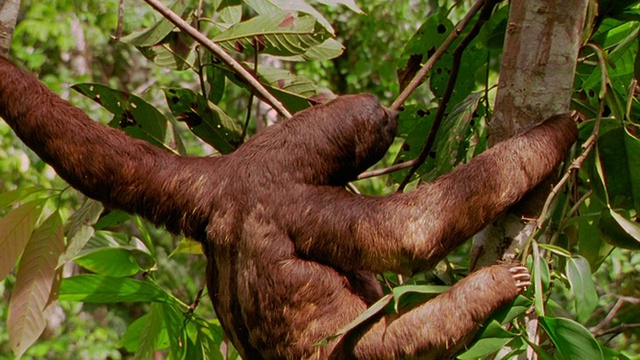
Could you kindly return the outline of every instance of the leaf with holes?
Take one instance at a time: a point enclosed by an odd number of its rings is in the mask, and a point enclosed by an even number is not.
[[[115,115],[109,125],[112,127],[121,129],[130,136],[147,141],[159,147],[166,148],[164,143],[167,130],[167,122],[165,117],[156,108],[137,96],[122,91],[116,90],[100,84],[78,84],[71,87],[75,90],[98,103],[108,111]]]
[[[167,102],[174,116],[179,120],[185,122],[191,131],[197,136],[215,148],[215,149],[224,154],[232,152],[241,142],[241,128],[224,111],[214,104],[210,102],[201,95],[191,90],[183,88],[171,88],[164,90]]]

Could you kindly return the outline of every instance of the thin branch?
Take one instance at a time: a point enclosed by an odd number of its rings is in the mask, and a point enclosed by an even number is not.
[[[640,323],[633,323],[631,324],[624,324],[608,329],[599,332],[594,334],[593,333],[594,337],[601,337],[606,335],[615,334],[615,335],[631,330],[640,329]]]
[[[444,55],[451,45],[460,35],[464,29],[481,8],[485,2],[485,0],[478,0],[472,7],[462,20],[456,25],[454,29],[443,42],[435,52],[422,67],[407,86],[393,103],[390,108],[397,111],[414,90],[418,87],[437,61]]]
[[[460,68],[463,53],[467,47],[478,34],[483,25],[489,18],[494,8],[500,0],[488,0],[483,2],[483,6],[478,19],[472,28],[453,51],[453,61],[449,79],[429,133],[424,145],[415,161],[415,163],[411,168],[398,188],[398,192],[403,191],[413,175],[417,170],[425,161],[435,141],[438,130],[445,116],[448,103],[453,93]]]
[[[560,180],[556,184],[551,191],[545,202],[537,221],[537,227],[541,228],[546,218],[547,213],[553,200],[560,191],[563,186],[567,183],[572,174],[581,168],[582,164],[592,150],[597,140],[601,119],[604,101],[601,101],[601,108],[598,113],[594,130],[590,136],[585,142],[582,147],[582,152],[571,164]],[[572,117],[577,118],[577,113],[573,113]]]
[[[125,0],[119,0],[118,15],[117,25],[115,37],[115,40],[118,41],[122,38],[123,28],[123,21],[125,6]]]
[[[392,165],[388,167],[381,169],[374,170],[368,171],[363,173],[358,176],[358,180],[360,180],[378,176],[384,175],[410,167],[415,164],[415,159],[407,161],[401,163]]]
[[[538,229],[541,228],[544,222],[551,203],[561,188],[568,180],[571,175],[581,167],[583,162],[591,151],[598,138],[601,121],[604,108],[606,92],[608,88],[606,78],[603,77],[601,81],[603,88],[599,95],[599,107],[594,128],[590,136],[582,146],[583,151],[580,156],[574,160],[563,176],[554,187],[547,198],[539,216],[537,222]],[[593,46],[600,60],[599,63],[604,75],[606,73],[606,67],[604,59],[598,48]],[[577,112],[572,115],[577,117]]]
[[[625,302],[623,299],[618,299],[607,315],[595,326],[590,329],[590,332],[595,335],[601,333],[611,322],[615,317]]]
[[[177,27],[214,54],[224,63],[228,66],[246,82],[271,106],[282,116],[286,118],[292,117],[289,112],[273,95],[269,93],[259,81],[237,61],[223,50],[220,46],[216,44],[184,20],[174,12],[165,6],[158,0],[143,0]]]
[[[249,96],[246,116],[242,132],[240,137],[241,141],[244,141],[248,128],[253,106],[254,92],[255,91],[251,91]],[[253,39],[254,55],[254,64],[253,73],[256,74],[258,73],[259,55],[259,44],[256,37]]]

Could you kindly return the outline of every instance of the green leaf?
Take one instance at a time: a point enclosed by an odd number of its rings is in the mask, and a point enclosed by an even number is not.
[[[551,252],[559,256],[564,257],[571,257],[571,252],[561,247],[556,245],[543,243],[539,243],[538,246],[540,248]]]
[[[99,231],[90,239],[79,254],[74,260],[78,264],[96,273],[116,277],[124,277],[133,275],[142,270],[147,270],[155,266],[155,259],[148,248],[138,238],[131,238],[124,234],[104,231]]]
[[[164,17],[163,16],[160,20],[150,27],[144,30],[136,32],[122,38],[121,41],[139,47],[147,47],[155,45],[162,41],[165,37],[171,33],[175,27],[175,25]],[[191,1],[177,0],[169,7],[173,12],[179,15],[183,18],[186,18],[193,9],[192,3]]]
[[[139,97],[122,91],[112,89],[106,86],[98,84],[79,84],[72,87],[75,90],[98,103],[114,115],[113,120],[108,124],[113,127],[121,129],[130,136],[147,141],[161,148],[167,148],[164,144],[167,127],[167,120],[157,109]]]
[[[121,337],[119,342],[119,346],[124,348],[129,352],[134,352],[139,347],[140,339],[140,335],[143,330],[146,323],[149,317],[149,313],[146,313],[131,323],[128,327],[125,333]]]
[[[58,268],[75,257],[82,249],[92,237],[94,233],[94,229],[92,225],[95,224],[103,210],[103,205],[99,202],[94,200],[88,199],[83,206],[68,219],[65,227],[65,231],[67,238],[67,248],[63,255],[58,259]]]
[[[157,65],[172,70],[184,70],[190,68],[196,59],[196,53],[192,51],[195,43],[192,37],[182,32],[172,32],[160,43],[153,46],[145,47],[137,47],[142,55]]]
[[[178,359],[185,358],[192,359],[183,355],[186,349],[179,344],[184,343],[187,333],[184,325],[185,321],[185,316],[182,311],[178,308],[169,304],[162,304],[162,311],[164,326],[167,330],[168,338],[170,343],[170,347],[172,358]]]
[[[399,59],[397,72],[401,90],[405,88],[420,69],[422,65],[429,57],[443,42],[454,27],[454,24],[449,20],[444,12],[438,12],[428,17],[407,43]],[[429,72],[433,75],[438,73],[438,71],[434,71],[435,67]]]
[[[402,308],[408,307],[425,302],[429,299],[450,289],[450,286],[434,285],[402,285],[404,286],[399,286],[392,289],[392,293],[395,301],[394,309],[397,313]]]
[[[184,121],[192,132],[220,152],[224,154],[232,152],[241,142],[241,129],[224,111],[214,104],[208,101],[201,95],[191,90],[183,88],[172,88],[168,89],[164,89],[166,99],[173,114],[179,121]]]
[[[294,113],[305,109],[310,106],[307,99],[320,96],[325,96],[330,98],[334,96],[332,92],[325,87],[319,85],[305,77],[296,75],[287,70],[272,67],[260,66],[258,73],[260,82],[285,105],[287,109]]]
[[[0,209],[3,209],[15,203],[25,199],[30,195],[39,191],[42,191],[42,189],[36,187],[30,186],[24,186],[26,187],[21,187],[15,190],[7,192],[0,194]]]
[[[539,318],[541,325],[557,349],[564,359],[599,360],[604,359],[602,350],[598,342],[588,330],[580,324],[572,320],[564,318],[553,318],[541,316]]]
[[[317,2],[334,7],[339,5],[343,5],[347,7],[354,12],[358,13],[359,14],[364,14],[364,13],[356,4],[354,0],[317,0]]]
[[[640,140],[633,136],[622,126],[618,126],[601,134],[597,142],[596,161],[591,162],[592,169],[590,177],[594,183],[595,191],[601,200],[614,208],[635,209],[636,213],[640,213],[640,169],[637,165],[640,161]],[[602,186],[604,186],[605,193],[603,193]],[[593,178],[598,175],[598,179]]]
[[[574,302],[579,321],[584,323],[592,316],[594,311],[598,304],[598,297],[593,280],[589,264],[585,258],[578,256],[567,259],[566,269],[567,277],[571,286],[571,291],[574,297]]]
[[[26,247],[18,269],[16,282],[10,301],[7,323],[11,348],[18,359],[40,336],[46,327],[46,318],[44,313],[47,306],[54,286],[56,274],[55,270],[58,258],[64,250],[64,241],[62,229],[62,220],[58,212],[54,212],[39,228],[35,230],[29,242]]]
[[[142,336],[142,332],[144,331],[147,324],[150,320],[150,313],[147,313],[134,321],[127,329],[123,336],[121,338],[119,344],[129,352],[134,353],[140,347],[140,343]],[[170,347],[166,328],[163,325],[162,331],[158,337],[155,349],[165,349]]]
[[[153,352],[158,348],[158,344],[161,337],[160,336],[165,328],[163,319],[162,308],[163,308],[162,304],[152,303],[150,309],[145,326],[144,327],[140,334],[140,340],[139,345],[135,352],[134,359],[144,360],[153,358]]]
[[[22,254],[31,236],[35,225],[43,209],[46,199],[41,199],[28,202],[11,211],[0,220],[0,280],[5,278],[11,270],[18,259]]]
[[[114,277],[126,277],[134,275],[141,270],[135,258],[130,252],[123,249],[111,248],[106,248],[93,252],[75,259],[74,260],[77,264],[92,272],[102,275]]]
[[[345,334],[358,327],[358,326],[374,316],[375,316],[387,306],[393,299],[392,294],[387,294],[378,301],[372,305],[349,324],[336,333],[324,339],[320,342],[315,345],[320,346],[326,345],[330,341]]]
[[[61,286],[59,299],[69,301],[80,301],[90,303],[142,302],[158,302],[169,303],[174,300],[167,292],[151,282],[145,281],[141,281],[128,278],[119,278],[100,275],[79,275],[63,279]]]
[[[205,67],[206,80],[209,85],[209,90],[207,96],[209,101],[217,105],[221,100],[223,98],[226,87],[226,79],[224,70],[216,66],[211,65]]]
[[[634,250],[640,250],[640,225],[635,222],[628,219],[629,216],[625,216],[611,209],[604,209],[600,215],[598,226],[599,233],[606,242],[617,247]]]
[[[223,358],[220,350],[220,346],[222,342],[226,337],[218,320],[216,319],[209,321],[196,317],[188,323],[195,328],[196,343],[200,347],[195,351],[199,351],[200,358],[211,360],[235,359],[240,357],[228,356]],[[186,356],[190,359],[194,358]]]
[[[295,61],[299,62],[310,61],[320,61],[327,60],[335,58],[339,56],[343,53],[344,49],[343,45],[339,42],[333,39],[328,39],[320,44],[309,48],[303,53],[299,55],[287,56],[281,56],[282,59],[286,61]]]
[[[228,51],[238,51],[243,53],[245,49],[253,51],[253,39],[257,39],[260,46],[260,52],[278,56],[288,56],[304,54],[309,48],[319,45],[332,35],[311,16],[306,15],[296,16],[290,12],[282,12],[259,15],[248,20],[234,25],[227,30],[215,36],[212,40],[220,45]]]
[[[588,260],[591,268],[595,270],[600,266],[610,253],[613,247],[607,243],[598,228],[598,224],[602,211],[607,208],[594,194],[584,201],[580,208],[580,214],[584,214],[573,219],[569,222],[576,222],[573,228],[578,230],[578,254]]]
[[[163,16],[157,23],[145,30],[133,33],[123,38],[123,42],[136,46],[141,53],[148,59],[152,61],[156,64],[163,67],[176,70],[182,70],[188,67],[189,63],[193,62],[195,57],[192,52],[194,42],[193,38],[187,35],[182,32],[174,31],[175,25],[165,18]],[[193,1],[178,0],[171,5],[171,10],[185,19],[189,18],[195,8]]]
[[[122,224],[130,220],[132,216],[128,213],[122,211],[112,210],[107,211],[103,213],[99,220],[95,223],[94,227],[96,230],[100,230],[106,228],[114,227]]]
[[[454,168],[465,160],[466,150],[469,146],[467,139],[470,134],[471,124],[474,115],[482,98],[482,92],[477,92],[470,95],[464,100],[456,105],[444,120],[436,138],[436,170],[435,176],[439,176],[451,172]]]
[[[214,0],[213,4],[214,4],[216,10],[216,14],[219,15],[221,20],[226,24],[235,24],[241,21],[242,15],[242,5],[243,1],[239,0]]]
[[[532,256],[533,266],[532,277],[535,293],[534,291],[535,296],[534,301],[535,308],[538,315],[545,315],[545,310],[544,305],[545,301],[544,297],[548,288],[550,280],[550,275],[548,265],[545,259],[541,256],[536,242],[534,241],[532,245],[533,252]]]
[[[466,359],[476,359],[485,357],[498,351],[505,347],[505,345],[511,341],[516,335],[506,330],[496,321],[492,321],[483,329],[482,333],[478,335],[478,340],[466,351],[458,356],[457,358],[465,360]]]
[[[196,241],[189,238],[183,238],[175,249],[170,253],[169,258],[177,254],[188,254],[203,255],[202,244]]]
[[[399,123],[398,136],[405,139],[395,160],[394,163],[399,163],[409,161],[417,157],[425,143],[426,138],[431,128],[436,115],[437,109],[414,105],[406,105],[400,113]],[[435,179],[435,166],[434,155],[433,152],[415,174],[420,177],[425,181],[429,181]],[[400,171],[390,174],[394,182],[401,182],[406,175],[406,171]]]
[[[319,12],[305,1],[301,0],[268,0],[264,1],[258,0],[245,0],[244,2],[255,10],[258,14],[265,15],[267,14],[285,11],[293,11],[306,13],[314,17],[317,21],[323,25],[326,30],[333,34],[334,31],[329,21]]]

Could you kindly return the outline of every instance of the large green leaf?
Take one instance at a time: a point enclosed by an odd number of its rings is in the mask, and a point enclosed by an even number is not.
[[[159,302],[168,303],[173,301],[172,296],[164,290],[152,283],[147,281],[141,281],[128,278],[121,278],[98,275],[78,275],[72,277],[63,279],[61,286],[59,299],[69,301],[80,301],[90,303],[144,302]]]
[[[597,360],[604,359],[602,350],[598,342],[588,330],[580,324],[570,319],[562,318],[554,318],[539,316],[541,325],[564,359]]]
[[[154,351],[158,348],[159,341],[164,329],[165,329],[162,308],[163,308],[162,304],[152,303],[150,309],[146,322],[140,334],[140,341],[134,356],[134,360],[141,360],[152,359]]]
[[[408,42],[407,42],[398,62],[398,69],[397,74],[401,89],[404,89],[420,69],[422,65],[444,41],[455,25],[449,20],[444,12],[438,12],[429,16]]]
[[[87,243],[82,250],[74,260],[80,265],[94,272],[105,275],[117,277],[129,276],[134,274],[141,270],[148,270],[155,266],[155,259],[151,252],[142,241],[135,237],[131,237],[121,233],[116,233],[105,231],[98,231]]]
[[[492,321],[482,330],[482,334],[479,335],[479,339],[466,351],[462,354],[458,355],[457,359],[479,359],[494,353],[504,348],[504,346],[512,340],[516,335],[504,329],[501,324],[496,321]]]
[[[614,208],[635,209],[636,213],[640,213],[640,167],[636,165],[640,164],[640,140],[634,136],[625,128],[619,125],[600,134],[597,145],[596,158],[590,158],[591,174],[591,180],[600,199]],[[638,130],[635,126],[631,130]]]
[[[137,273],[141,270],[135,258],[130,252],[123,249],[113,248],[105,248],[87,254],[77,258],[74,261],[79,265],[95,273],[107,276],[118,277],[124,277],[131,276]]]
[[[634,221],[630,220],[630,216],[617,212],[612,209],[605,209],[601,214],[598,224],[598,232],[607,243],[621,248],[633,250],[640,250],[640,225]],[[629,213],[628,211],[623,213]]]
[[[192,132],[219,151],[224,154],[232,152],[241,142],[241,128],[224,111],[214,104],[210,102],[201,95],[191,90],[183,88],[171,88],[164,90],[167,101],[174,116],[179,120],[185,122]]]
[[[108,124],[112,127],[122,129],[126,133],[132,137],[145,140],[159,147],[167,148],[164,144],[167,127],[167,120],[156,108],[137,96],[121,91],[112,89],[106,86],[98,84],[79,84],[72,87],[77,91],[98,103],[114,115],[113,120]]]
[[[140,345],[142,338],[142,333],[149,322],[157,322],[163,318],[157,312],[153,314],[153,319],[151,313],[148,312],[130,324],[126,331],[120,339],[119,345],[126,349],[128,351],[134,353]],[[166,328],[162,326],[162,331],[157,338],[155,346],[152,346],[156,349],[165,349],[169,347],[169,341]]]
[[[294,74],[290,71],[273,67],[263,66],[258,68],[258,79],[267,89],[280,100],[287,109],[293,113],[306,109],[310,106],[309,99],[314,98],[333,98],[335,95],[327,88],[319,85],[310,79]],[[236,78],[231,71],[227,71],[226,74],[228,79],[239,85],[249,89],[248,85]]]
[[[333,29],[329,21],[319,12],[305,1],[301,0],[245,0],[244,2],[255,10],[259,14],[263,15],[285,11],[291,11],[302,12],[311,15],[320,23],[324,26],[326,30],[333,34]]]
[[[439,129],[435,147],[436,151],[436,156],[435,160],[436,164],[436,177],[450,172],[458,165],[466,160],[467,150],[470,146],[468,140],[474,116],[482,98],[482,93],[478,92],[471,94],[464,100],[456,105],[445,119]]]
[[[332,92],[325,87],[320,86],[311,80],[305,77],[296,75],[287,70],[263,66],[259,68],[259,79],[267,88],[274,95],[293,113],[306,109],[310,106],[308,99],[315,97],[326,97],[330,98],[334,96]]]
[[[311,16],[305,15],[297,16],[290,12],[281,12],[259,15],[248,20],[237,24],[225,31],[215,36],[212,40],[220,45],[228,51],[242,51],[253,48],[253,40],[257,39],[261,53],[282,56],[290,56],[303,54],[312,47],[321,44],[332,35]]]
[[[577,256],[567,259],[567,268],[566,272],[571,288],[573,295],[577,315],[580,322],[586,322],[592,316],[594,311],[598,304],[598,297],[593,280],[589,264],[585,258]]]

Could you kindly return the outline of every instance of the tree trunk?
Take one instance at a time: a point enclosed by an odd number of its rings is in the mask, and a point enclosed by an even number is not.
[[[528,129],[552,115],[568,111],[572,93],[574,76],[578,52],[582,43],[582,33],[588,0],[550,0],[536,1],[514,0],[511,5],[506,35],[494,116],[489,125],[489,146],[511,137]],[[527,228],[519,218],[536,218],[549,192],[551,183],[548,181],[543,183],[518,205],[496,222],[474,237],[471,262],[474,268],[488,266],[501,259],[513,240],[516,247],[527,238],[533,227]]]
[[[12,37],[16,24],[20,7],[21,0],[0,0],[0,55],[7,56],[10,50]]]
[[[582,41],[582,35],[588,0],[548,0],[536,1],[514,0],[511,5],[506,35],[494,116],[489,125],[490,146],[522,132],[552,115],[569,111],[577,57]],[[471,267],[476,268],[488,266],[501,259],[509,260],[521,251],[527,238],[535,229],[535,222],[526,224],[520,219],[537,217],[551,188],[552,179],[548,179],[531,192],[524,200],[478,234],[473,241]],[[527,330],[532,341],[538,344],[538,321],[535,315],[528,319]],[[529,359],[538,359],[531,347],[525,356]]]

